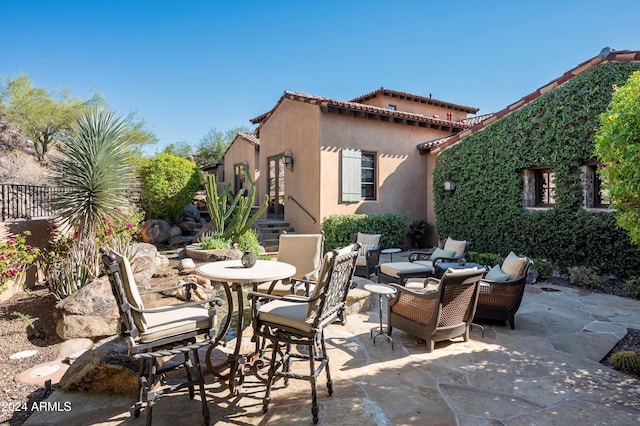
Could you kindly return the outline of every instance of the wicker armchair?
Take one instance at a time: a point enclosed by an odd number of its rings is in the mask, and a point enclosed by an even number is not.
[[[146,309],[136,285],[131,267],[127,258],[115,252],[101,249],[104,269],[109,278],[111,286],[120,314],[118,330],[120,337],[126,338],[129,348],[129,354],[132,359],[139,361],[138,399],[130,410],[135,417],[139,416],[144,402],[146,402],[146,425],[152,425],[152,410],[157,399],[164,394],[187,387],[189,398],[194,399],[196,385],[199,389],[205,426],[209,424],[210,416],[198,352],[201,347],[218,344],[221,336],[215,336],[216,328],[216,307],[222,304],[221,299],[215,298],[194,302],[187,302],[158,308]],[[163,385],[164,373],[184,367],[186,371],[187,381],[171,386]],[[180,365],[160,368],[159,358],[181,355],[185,358]],[[187,301],[196,285],[192,283],[185,283]],[[168,290],[164,288],[158,291]]]
[[[360,250],[356,265],[355,275],[367,278],[368,279],[371,274],[375,273],[378,266],[381,249],[382,234],[365,234],[358,232],[354,234],[354,243],[359,243],[361,247]]]
[[[519,308],[524,294],[528,272],[533,262],[529,258],[511,253],[504,261],[500,269],[510,277],[505,281],[496,281],[484,278],[482,280],[479,287],[479,293],[475,319],[483,319],[507,321],[513,330],[515,327],[515,315]],[[490,271],[487,276],[492,272]]]
[[[378,282],[385,283],[397,283],[404,286],[407,280],[411,278],[426,278],[435,274],[435,269],[434,264],[437,262],[455,262],[459,259],[467,257],[470,246],[470,242],[461,240],[455,240],[451,238],[447,238],[441,242],[440,246],[433,251],[427,252],[414,252],[409,255],[408,262],[393,262],[381,264],[378,270]]]
[[[392,334],[393,328],[398,328],[427,342],[427,349],[430,353],[434,348],[435,342],[462,336],[464,341],[468,341],[470,329],[476,306],[479,282],[485,269],[472,269],[448,270],[440,280],[430,277],[425,280],[425,289],[421,290],[409,289],[397,284],[391,284],[397,291],[396,295],[388,303],[388,334]],[[439,284],[434,291],[428,288],[430,283]]]

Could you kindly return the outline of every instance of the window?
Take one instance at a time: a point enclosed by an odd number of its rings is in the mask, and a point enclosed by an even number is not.
[[[584,191],[585,207],[588,208],[596,208],[605,209],[609,208],[610,204],[608,200],[608,191],[603,188],[601,179],[597,172],[597,165],[587,165],[582,168],[582,183]]]
[[[388,109],[393,111],[397,110],[397,106],[395,105],[389,104]]]
[[[238,193],[237,192],[243,189],[244,185],[245,177],[245,166],[243,163],[239,163],[234,165],[234,192]]]
[[[542,207],[551,206],[555,205],[555,176],[552,169],[539,169],[535,171],[535,192],[536,196],[534,205]]]
[[[363,200],[376,200],[376,195],[376,154],[373,152],[362,152],[361,159],[361,195]]]
[[[365,152],[360,150],[344,148],[341,151],[341,202],[358,202],[364,200],[375,200],[377,196],[377,180],[376,178],[377,156],[375,152]]]

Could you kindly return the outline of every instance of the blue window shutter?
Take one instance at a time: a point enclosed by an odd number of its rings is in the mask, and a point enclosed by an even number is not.
[[[361,166],[362,158],[360,150],[343,148],[341,151],[341,202],[357,202],[361,201]]]

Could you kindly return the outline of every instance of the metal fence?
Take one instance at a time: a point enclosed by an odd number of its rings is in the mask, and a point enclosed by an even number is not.
[[[51,200],[55,194],[67,191],[67,188],[44,186],[13,184],[0,184],[0,200],[1,222],[18,219],[29,219],[45,217],[49,217],[55,214],[51,206]],[[132,202],[139,205],[141,199],[139,186],[135,186],[128,190],[125,194]]]

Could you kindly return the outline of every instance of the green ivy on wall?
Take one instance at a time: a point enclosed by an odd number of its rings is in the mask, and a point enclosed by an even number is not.
[[[640,69],[638,63],[605,62],[572,79],[439,154],[434,173],[434,195],[438,234],[471,241],[473,251],[506,254],[511,251],[550,261],[562,267],[582,265],[596,267],[603,272],[626,276],[640,273],[640,253],[625,231],[618,227],[612,213],[587,211],[583,207],[583,191],[580,180],[580,167],[591,161],[594,151],[594,137],[599,125],[599,114],[606,110],[611,98],[614,85],[622,85],[633,71]],[[523,169],[549,165],[555,172],[555,207],[545,211],[525,209],[523,201],[524,185]],[[456,181],[455,192],[444,192],[443,183],[447,178]]]

